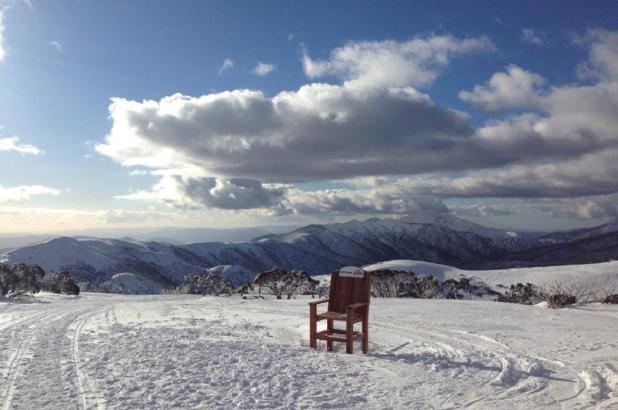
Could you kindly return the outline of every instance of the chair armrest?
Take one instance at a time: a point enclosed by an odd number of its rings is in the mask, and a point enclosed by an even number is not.
[[[353,310],[363,307],[368,307],[369,305],[369,303],[354,303],[356,304],[351,304],[347,306],[348,309],[352,309]]]
[[[309,302],[309,305],[317,305],[323,303],[325,303],[329,301],[329,299],[323,299],[325,300],[321,300],[313,302]]]

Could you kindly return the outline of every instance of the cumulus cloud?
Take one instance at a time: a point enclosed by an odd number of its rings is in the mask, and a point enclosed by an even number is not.
[[[472,91],[460,91],[459,98],[463,101],[470,103],[481,109],[488,111],[497,111],[512,108],[525,108],[538,106],[540,102],[540,96],[545,80],[542,76],[523,69],[513,64],[506,67],[506,72],[494,73],[487,83],[475,86]]]
[[[234,67],[234,63],[232,59],[230,58],[225,58],[218,72],[220,73],[218,74],[222,74],[225,72],[230,70]]]
[[[20,139],[17,137],[7,137],[5,138],[0,138],[0,151],[13,151],[18,152],[24,154],[38,155],[42,153],[40,149],[33,145],[27,144],[19,144]]]
[[[245,178],[233,178],[229,179],[208,177],[208,178],[190,179],[181,183],[181,188],[184,195],[193,200],[207,207],[226,209],[237,209],[270,208],[280,206],[281,201],[288,188],[288,187],[276,184],[264,184],[258,180]]]
[[[578,65],[577,72],[580,77],[584,79],[616,80],[618,77],[618,31],[609,31],[601,29],[591,29],[583,36],[578,38],[579,42],[585,44],[589,49],[589,53],[588,60]]]
[[[258,63],[254,68],[252,71],[255,74],[259,76],[265,76],[271,73],[276,70],[276,66],[274,64],[259,62]]]
[[[427,85],[432,83],[453,57],[480,51],[490,51],[494,49],[493,43],[485,37],[478,38],[458,39],[452,36],[430,36],[425,38],[417,37],[410,40],[401,42],[389,40],[385,41],[372,41],[350,42],[343,46],[333,50],[327,60],[312,59],[306,49],[303,49],[302,61],[305,73],[311,78],[316,78],[331,75],[337,76],[346,81],[346,86],[352,88],[375,88],[413,86],[418,87]]]
[[[474,133],[468,118],[460,113],[437,106],[426,96],[408,88],[360,92],[333,85],[311,84],[293,92],[284,92],[270,99],[256,91],[238,90],[199,97],[176,95],[157,101],[139,102],[115,99],[109,109],[114,125],[104,144],[97,145],[96,150],[128,166],[143,166],[157,168],[180,168],[192,165],[203,170],[202,175],[222,175],[236,177],[252,177],[275,182],[297,182],[369,175],[412,173],[446,166],[435,161],[441,157],[460,156],[463,162],[469,155],[459,140]]]
[[[544,43],[543,42],[539,36],[533,29],[527,28],[522,28],[521,33],[521,37],[524,42],[530,44],[537,45],[541,45]]]
[[[40,185],[26,185],[6,188],[0,185],[0,203],[17,202],[28,201],[32,196],[47,195],[57,196],[60,195],[60,190]]]
[[[159,201],[182,207],[206,207],[228,209],[260,209],[279,214],[360,213],[406,213],[414,210],[429,197],[521,197],[532,198],[604,195],[618,190],[616,165],[612,163],[618,152],[618,81],[611,74],[611,58],[590,56],[588,64],[603,72],[595,83],[546,87],[544,78],[512,64],[461,97],[488,110],[512,108],[534,108],[533,112],[515,114],[474,127],[466,114],[436,105],[427,95],[412,87],[430,84],[454,56],[492,48],[485,38],[459,40],[449,36],[431,37],[402,42],[351,42],[333,51],[327,60],[313,60],[306,51],[303,57],[304,69],[309,77],[334,76],[342,79],[342,84],[313,83],[269,97],[255,90],[233,90],[196,97],[177,94],[158,100],[133,101],[115,97],[110,105],[111,131],[95,150],[123,165],[149,168],[161,178],[149,191],[130,192],[121,198]],[[340,180],[364,181],[365,186],[356,186],[350,189],[302,191],[289,183]],[[591,35],[590,49],[599,42],[613,42],[611,35]],[[477,212],[500,212],[490,208]]]

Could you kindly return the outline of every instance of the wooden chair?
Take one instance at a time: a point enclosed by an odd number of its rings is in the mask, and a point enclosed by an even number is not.
[[[333,342],[346,342],[346,353],[352,354],[354,338],[362,338],[362,350],[365,355],[368,351],[368,322],[371,282],[371,274],[359,268],[353,267],[347,267],[332,273],[330,286],[329,299],[309,303],[310,309],[310,347],[316,349],[318,339],[327,341],[327,350],[332,351]],[[327,330],[317,332],[317,321],[327,320]],[[328,311],[321,313],[317,313],[317,305],[328,302]],[[345,330],[334,328],[334,321],[344,321],[346,325]],[[354,331],[354,324],[358,322],[362,322],[362,332]]]

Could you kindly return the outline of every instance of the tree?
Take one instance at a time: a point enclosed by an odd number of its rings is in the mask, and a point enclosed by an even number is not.
[[[392,270],[388,269],[381,269],[372,271],[371,275],[372,287],[372,294],[376,297],[399,297],[402,290],[406,288],[410,283],[416,279],[414,272]]]
[[[531,283],[516,283],[518,284],[511,285],[509,290],[506,291],[505,294],[498,297],[498,301],[503,302],[526,304],[530,305],[535,304],[539,302],[543,299],[543,295],[538,291],[535,288]]]
[[[289,300],[295,294],[300,294],[314,291],[319,282],[311,278],[306,272],[294,270],[290,271],[275,268],[270,270],[264,271],[257,274],[253,281],[253,285],[257,286],[261,289],[263,287],[267,289],[279,299],[285,294]]]
[[[222,294],[231,295],[234,291],[234,286],[228,281],[218,275],[210,273],[205,275],[186,275],[179,290],[182,293],[206,295],[213,295],[217,296]]]
[[[11,267],[4,264],[0,264],[0,295],[3,296],[7,295],[15,286],[16,278]]]
[[[3,296],[8,294],[10,299],[25,293],[38,293],[40,290],[40,282],[46,273],[39,266],[20,263],[11,267],[7,265],[0,265],[0,291]]]
[[[63,271],[59,272],[52,272],[45,276],[41,282],[41,289],[49,292],[56,293],[61,293],[71,295],[78,295],[80,292],[80,288],[73,280],[70,273]]]

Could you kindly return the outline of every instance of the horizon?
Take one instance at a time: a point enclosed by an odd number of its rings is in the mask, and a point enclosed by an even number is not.
[[[48,234],[94,230],[231,229],[332,223],[373,218],[394,218],[425,211],[448,213],[484,226],[524,232],[568,230],[599,225],[618,217],[618,20],[618,2],[549,1],[539,4],[485,2],[473,10],[453,2],[392,2],[387,5],[370,2],[315,2],[312,7],[280,1],[253,3],[220,1],[171,3],[162,1],[79,3],[66,1],[0,0],[0,236]]]

